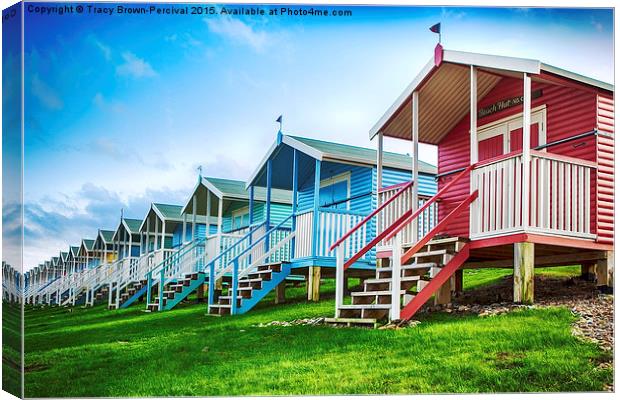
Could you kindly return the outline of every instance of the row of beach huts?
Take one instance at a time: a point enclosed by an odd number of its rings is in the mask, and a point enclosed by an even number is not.
[[[534,268],[541,266],[581,265],[583,275],[607,290],[613,286],[614,86],[534,60],[446,50],[438,44],[431,59],[369,131],[377,150],[279,133],[247,182],[201,175],[184,205],[152,203],[147,215],[136,219],[122,217],[115,229],[98,231],[96,235],[64,250],[24,275],[24,299],[27,304],[71,305],[107,302],[109,309],[125,308],[138,303],[150,311],[170,310],[193,295],[207,300],[210,313],[222,315],[246,313],[273,290],[277,303],[285,300],[286,286],[305,281],[309,300],[318,300],[321,280],[336,279],[336,301],[334,321],[349,324],[374,324],[379,320],[407,320],[429,301],[446,304],[463,289],[463,269],[495,267],[513,269],[513,301],[527,303],[534,302]],[[418,143],[438,146],[438,167],[419,161]],[[399,139],[408,155],[384,152],[384,138]],[[348,278],[360,278],[359,285],[350,288]]]
[[[321,277],[333,277],[336,265],[335,252],[329,247],[376,209],[377,198],[372,190],[377,178],[377,150],[308,138],[285,135],[280,133],[248,182],[199,175],[197,183],[183,205],[152,203],[146,215],[137,219],[122,217],[114,230],[101,230],[26,273],[26,303],[35,304],[92,306],[96,301],[107,301],[109,309],[125,308],[141,301],[149,311],[170,310],[194,293],[209,299],[211,312],[226,314],[245,313],[272,290],[300,280],[308,281],[309,299],[317,300]],[[384,153],[383,179],[387,185],[381,196],[395,192],[411,181],[412,159],[408,154]],[[420,161],[419,203],[436,193],[436,167]],[[353,235],[347,242],[345,254],[351,256],[377,236],[374,222]],[[375,269],[375,256],[369,252],[352,266],[351,276],[366,276]],[[428,232],[437,221],[434,207],[419,221],[419,235]],[[235,289],[239,295],[237,304],[230,298]]]

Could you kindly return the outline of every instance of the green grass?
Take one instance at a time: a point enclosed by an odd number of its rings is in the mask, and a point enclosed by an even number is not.
[[[2,304],[2,382],[2,389],[16,396],[21,396],[21,344],[21,311],[18,305],[3,301]]]
[[[486,268],[482,269],[468,269],[463,271],[463,286],[465,290],[479,288],[477,287],[492,285],[500,282],[504,277],[512,275],[512,269]],[[535,274],[553,277],[561,277],[580,276],[580,266],[566,266],[564,267],[540,268],[535,269]]]
[[[32,397],[269,395],[461,392],[566,391],[599,391],[612,380],[612,371],[596,369],[597,362],[610,358],[593,344],[580,341],[571,335],[572,313],[562,308],[525,310],[495,317],[459,316],[436,313],[424,320],[418,327],[399,330],[374,330],[359,328],[338,329],[326,326],[258,327],[258,323],[334,315],[333,283],[328,281],[322,287],[322,294],[328,299],[315,303],[305,302],[303,288],[288,289],[289,304],[274,306],[272,294],[247,315],[220,318],[205,316],[205,304],[185,305],[166,313],[144,313],[141,306],[110,312],[102,306],[86,309],[51,308],[26,311],[26,397]]]

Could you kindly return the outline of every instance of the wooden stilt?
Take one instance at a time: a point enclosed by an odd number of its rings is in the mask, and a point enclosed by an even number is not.
[[[596,280],[597,286],[604,286],[613,287],[613,279],[610,279],[610,276],[613,276],[613,269],[614,251],[607,251],[604,259],[598,260],[596,266]]]
[[[286,288],[286,281],[282,282],[276,286],[276,289],[275,304],[282,304],[286,302],[286,294],[285,296]]]
[[[376,259],[376,264],[377,268],[384,268],[389,267],[390,259],[388,258],[380,258]]]
[[[319,301],[320,287],[321,267],[309,267],[308,274],[308,297],[307,297],[309,301]]]
[[[197,299],[199,303],[203,301],[205,297],[205,286],[203,285],[199,285],[197,289]]]
[[[452,279],[450,279],[440,287],[435,294],[434,301],[434,305],[440,305],[447,304],[451,302],[452,293],[451,288],[451,283]]]
[[[347,296],[350,295],[351,291],[350,283],[349,281],[349,277],[347,271],[345,271],[344,274],[344,276],[343,295]]]
[[[521,303],[530,304],[534,302],[534,243],[523,242],[514,244],[514,261],[513,290],[513,298],[515,303]]]
[[[463,291],[463,271],[464,270],[460,269],[455,272],[453,279],[454,283],[454,294],[455,296],[459,296]]]
[[[217,302],[219,298],[223,291],[223,282],[221,277],[220,279],[215,282],[214,298],[214,302],[215,300]]]
[[[596,263],[589,262],[581,264],[581,279],[592,282],[596,280]]]

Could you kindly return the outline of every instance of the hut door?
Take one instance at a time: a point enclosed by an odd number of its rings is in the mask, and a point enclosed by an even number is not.
[[[509,119],[505,119],[479,128],[478,143],[478,159],[481,161],[508,153],[522,150],[523,139],[522,137],[523,125],[522,116],[520,115]],[[546,143],[546,134],[545,129],[546,111],[544,108],[533,112],[531,118],[530,135],[531,147],[534,148]]]
[[[523,139],[522,128],[518,128],[510,131],[510,151],[521,151],[523,147]],[[530,138],[531,148],[535,148],[539,146],[539,124],[532,124],[530,128]]]
[[[480,131],[479,135],[478,150],[478,158],[480,162],[494,157],[500,156],[505,153],[506,147],[506,125],[500,125]]]
[[[532,113],[531,117],[530,134],[530,140],[531,148],[534,148],[546,143],[546,136],[544,127],[546,118],[546,110],[544,109]],[[523,124],[522,117],[519,117],[508,122],[509,138],[509,144],[510,152],[521,151],[523,147]]]

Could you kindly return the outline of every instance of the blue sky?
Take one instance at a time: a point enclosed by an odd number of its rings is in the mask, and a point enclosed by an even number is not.
[[[41,16],[26,13],[25,57],[26,129],[25,156],[26,239],[25,266],[33,266],[84,237],[94,237],[98,228],[114,228],[122,206],[127,216],[142,218],[151,201],[181,203],[196,181],[196,168],[201,164],[205,175],[246,179],[275,138],[277,115],[284,114],[284,132],[372,147],[367,132],[431,56],[437,38],[427,27],[441,20],[444,48],[539,59],[550,64],[613,83],[613,19],[611,10],[378,7],[343,7],[354,11],[352,18],[188,16],[99,16],[85,15]],[[424,146],[421,158],[435,163],[435,150]],[[388,148],[407,153],[408,143],[390,142]]]

